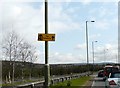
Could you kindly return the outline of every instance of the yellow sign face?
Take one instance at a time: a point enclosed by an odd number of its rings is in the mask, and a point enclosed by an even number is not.
[[[38,41],[55,41],[55,34],[44,34],[38,33]]]

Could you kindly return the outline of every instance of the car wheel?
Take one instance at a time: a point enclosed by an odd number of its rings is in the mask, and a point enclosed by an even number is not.
[[[106,77],[104,77],[103,80],[104,82],[106,79]]]
[[[105,88],[108,88],[106,85]]]

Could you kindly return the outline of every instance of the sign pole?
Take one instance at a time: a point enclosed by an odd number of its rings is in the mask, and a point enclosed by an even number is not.
[[[48,41],[45,41],[45,88],[48,88],[49,86],[50,74],[49,70],[48,57]],[[45,0],[45,34],[48,34],[48,0]]]

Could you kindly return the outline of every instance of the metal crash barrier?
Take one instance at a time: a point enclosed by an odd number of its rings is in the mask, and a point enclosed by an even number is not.
[[[50,84],[51,85],[53,85],[60,82],[64,82],[64,81],[78,78],[85,76],[87,76],[91,74],[91,72],[84,72],[86,73],[76,74],[70,75],[62,77],[55,78],[51,79]],[[16,88],[44,88],[44,81],[38,81],[40,82],[35,82],[27,84],[16,86],[18,87],[13,87]]]

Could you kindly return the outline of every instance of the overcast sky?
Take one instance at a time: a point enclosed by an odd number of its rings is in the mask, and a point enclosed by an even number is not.
[[[119,60],[117,60],[118,50],[118,0],[100,1],[98,0],[98,2],[93,0],[65,0],[64,2],[59,0],[58,2],[54,0],[51,0],[48,4],[48,11],[49,29],[49,33],[55,33],[56,37],[54,42],[49,42],[49,63],[55,63],[53,64],[62,63],[86,63],[87,59],[86,58],[86,51],[85,30],[85,22],[94,20],[95,22],[94,23],[90,22],[88,22],[89,44],[89,61],[91,64],[93,60],[92,55],[92,49],[91,47],[92,41],[97,41],[99,42],[94,42],[95,54],[95,63],[106,62],[115,62]],[[1,28],[2,32],[1,31],[0,36],[4,36],[8,31],[15,30],[20,36],[24,37],[26,41],[32,44],[37,47],[38,54],[39,56],[37,61],[35,62],[40,63],[44,63],[44,42],[37,41],[38,33],[44,33],[44,0],[35,0],[34,2],[29,0],[19,2],[16,0],[4,0],[1,4],[0,2],[1,9],[0,16],[1,14],[0,22],[2,26]]]

